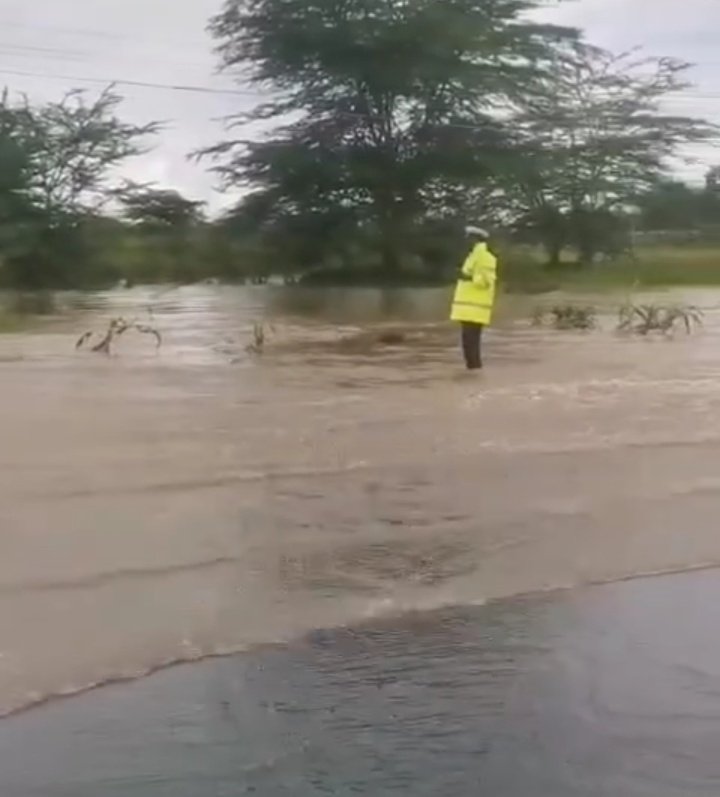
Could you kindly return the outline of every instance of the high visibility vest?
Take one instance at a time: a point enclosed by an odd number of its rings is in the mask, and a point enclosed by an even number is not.
[[[489,251],[486,243],[479,243],[473,249],[467,258],[462,268],[455,292],[451,312],[451,320],[459,322],[471,322],[486,325],[491,322],[495,299],[497,272],[497,261],[494,255]]]

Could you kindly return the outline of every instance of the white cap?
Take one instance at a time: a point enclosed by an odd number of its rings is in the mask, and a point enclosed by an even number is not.
[[[466,234],[476,237],[486,239],[490,237],[488,231],[483,228],[476,226],[469,225],[471,226],[466,226],[465,230]]]

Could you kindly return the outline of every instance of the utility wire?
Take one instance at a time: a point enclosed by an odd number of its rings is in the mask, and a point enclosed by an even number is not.
[[[0,68],[0,74],[27,77],[31,77],[56,80],[62,80],[68,82],[82,82],[105,85],[120,85],[154,89],[161,89],[170,91],[191,93],[259,98],[264,96],[258,92],[253,92],[234,89],[225,89],[202,86],[160,83],[155,82],[113,78],[99,78],[43,73],[12,69]]]
[[[220,89],[198,86],[178,86],[147,81],[139,81],[118,79],[106,80],[76,76],[66,76],[25,72],[20,70],[0,70],[1,73],[32,77],[45,77],[49,79],[62,79],[96,83],[112,83],[178,91],[189,91],[199,93],[222,94],[241,96],[260,96],[256,93],[229,89]],[[89,51],[73,50],[65,48],[4,42],[0,42],[0,53],[10,57],[28,57],[32,54],[43,60],[56,60],[63,61],[74,60],[79,62],[90,60],[96,53]],[[11,27],[65,32],[102,39],[128,40],[139,41],[136,37],[102,31],[22,23],[1,23],[0,28]],[[720,92],[707,92],[698,90],[666,95],[668,100],[720,100]],[[163,63],[182,63],[168,59],[151,58],[142,60],[150,60]],[[720,65],[720,62],[700,62],[694,66],[705,66]],[[177,43],[178,48],[189,46]],[[196,43],[205,47],[207,43]],[[186,61],[181,62],[187,66]]]
[[[37,72],[4,68],[0,67],[0,74],[58,80],[83,82],[106,85],[122,85],[153,89],[158,89],[171,91],[260,98],[266,96],[260,92],[237,89],[225,89],[206,86],[175,84],[119,78],[105,78]],[[720,93],[708,93],[704,94],[684,93],[665,97],[666,101],[685,100],[707,100],[720,101]]]
[[[36,45],[20,44],[13,42],[0,42],[0,47],[11,51],[18,54],[39,54],[45,56],[80,56],[90,54],[86,51],[74,50],[63,48]]]
[[[84,50],[50,47],[34,46],[5,42],[0,42],[0,53],[9,58],[31,58],[41,61],[63,61],[90,62],[99,57],[109,57],[116,61],[118,55],[128,57],[127,53],[122,51],[116,52],[112,51]],[[157,57],[143,53],[138,57],[137,50],[131,54],[134,65],[139,61],[167,64],[177,66],[202,66],[207,67],[207,62],[189,61],[185,58],[167,58]],[[203,53],[208,54],[207,48],[203,48]]]
[[[95,39],[119,41],[132,39],[133,43],[140,41],[146,43],[158,44],[157,39],[139,37],[134,34],[120,33],[105,30],[68,27],[48,24],[28,23],[8,21],[0,21],[0,30],[10,29],[49,32],[62,35],[78,36]],[[187,48],[193,46],[207,46],[207,40],[173,41],[162,40],[164,44],[176,45],[181,48]]]
[[[0,75],[9,75],[58,80],[71,83],[82,82],[106,86],[117,85],[185,93],[194,93],[198,94],[241,97],[261,101],[264,95],[257,92],[253,92],[236,89],[222,89],[203,86],[183,85],[177,85],[155,82],[113,78],[97,78],[52,74],[0,68]],[[456,123],[442,123],[434,126],[448,129],[483,130],[485,126]],[[364,119],[371,118],[373,114],[343,111],[339,111],[337,115],[352,118],[359,118]],[[716,137],[710,137],[700,144],[708,144],[712,141],[720,140]],[[720,100],[720,93],[711,99]]]
[[[49,24],[0,20],[0,30],[11,29],[57,33],[55,34],[80,36],[95,39],[141,42],[158,45],[157,39],[139,37],[135,34],[114,32],[109,30],[82,28]],[[177,40],[173,41],[164,40],[160,43],[172,45],[182,49],[190,47],[208,47],[208,39],[199,39],[191,41],[187,40],[182,42]],[[692,68],[698,68],[720,66],[720,61],[697,61],[692,63]],[[720,94],[718,94],[713,96],[720,98]],[[21,47],[25,45],[16,45]]]
[[[224,95],[233,96],[259,97],[266,96],[259,92],[237,89],[224,89],[205,86],[174,84],[118,78],[102,78],[72,75],[66,75],[43,72],[36,72],[11,68],[0,68],[0,74],[4,74],[25,77],[34,77],[58,80],[84,82],[103,85],[113,84],[174,91]],[[664,99],[668,101],[711,100],[720,100],[720,92],[684,92],[667,94]],[[51,57],[60,56],[59,60],[70,60],[63,57],[66,53],[69,57],[73,51],[47,50],[55,54]],[[5,48],[12,45],[7,45],[0,42],[0,57]],[[5,55],[14,56],[16,53],[5,53]],[[27,48],[32,50],[42,48]]]

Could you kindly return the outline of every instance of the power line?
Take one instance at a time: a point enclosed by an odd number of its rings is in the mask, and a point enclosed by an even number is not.
[[[180,41],[179,40],[171,41],[164,39],[159,43],[156,38],[140,38],[136,34],[122,33],[102,29],[84,28],[40,23],[34,22],[30,23],[26,22],[0,20],[0,30],[11,28],[19,30],[52,32],[63,35],[79,36],[104,40],[143,42],[157,46],[159,44],[168,44],[180,47],[196,46],[207,47],[209,43],[207,39],[200,39]],[[692,68],[720,66],[720,61],[696,61],[691,64]]]
[[[69,82],[81,82],[105,85],[120,85],[153,89],[159,89],[179,92],[259,98],[264,96],[258,92],[253,92],[234,89],[223,89],[204,86],[184,85],[177,85],[153,82],[114,78],[99,78],[43,73],[0,68],[0,74],[58,80]]]
[[[55,74],[0,68],[0,74],[28,77],[33,77],[57,80],[84,82],[106,85],[123,85],[154,89],[161,89],[174,91],[249,97],[263,97],[263,93],[237,89],[226,89],[204,86],[175,84],[119,78],[102,78],[72,75]],[[682,100],[720,100],[720,93],[697,94],[693,93],[684,93],[675,95],[668,95],[664,98],[669,101]],[[0,51],[4,45],[0,44]]]
[[[32,78],[59,80],[72,83],[77,82],[106,86],[113,85],[168,91],[182,93],[189,93],[222,96],[232,96],[260,100],[267,95],[257,92],[238,89],[228,89],[205,86],[167,83],[118,78],[105,78],[35,72],[14,69],[0,68],[0,74]],[[663,99],[672,102],[677,100],[688,101],[720,101],[720,93],[696,93],[688,93],[669,95]],[[450,125],[446,127],[467,128],[474,128],[470,125]],[[63,52],[55,48],[54,52],[58,53]],[[0,44],[0,50],[6,45]],[[346,113],[342,115],[352,115]]]
[[[88,55],[88,51],[70,50],[66,48],[49,47],[38,45],[33,45],[3,42],[0,42],[0,47],[19,53],[30,53],[43,55],[62,56],[70,56],[68,55],[79,56]]]
[[[222,94],[245,96],[260,96],[251,92],[196,86],[178,86],[144,81],[122,80],[105,80],[75,76],[70,77],[6,70],[0,70],[1,73],[33,77],[46,77],[50,79],[64,79],[98,83],[112,83],[150,88],[163,88],[176,91],[189,91],[201,93]],[[45,60],[71,60],[84,61],[96,54],[90,51],[70,50],[66,48],[14,43],[0,42],[0,55],[4,49],[6,55],[12,57],[21,56],[25,57],[32,53]],[[9,22],[1,22],[0,28],[12,28],[58,32],[100,39],[137,42],[144,41],[137,36],[101,30],[85,29],[33,23]],[[701,91],[700,93],[686,92],[672,96],[668,95],[667,99],[683,99],[720,100],[720,92],[705,93]],[[720,62],[697,62],[694,67],[720,65]],[[145,60],[172,63],[181,62],[154,58]],[[209,43],[197,40],[194,44],[206,47]],[[189,43],[174,42],[177,47],[187,47]],[[183,59],[182,64],[188,63]],[[150,43],[150,39],[143,40]]]
[[[90,29],[76,28],[45,24],[1,21],[0,28],[4,29],[11,28],[25,30],[37,30],[69,35],[88,36],[93,38],[116,39],[121,38],[122,35],[107,31]]]
[[[133,35],[104,30],[79,28],[44,24],[0,21],[0,30],[11,28],[19,30],[42,31],[63,35],[78,36],[96,39],[119,41],[131,39],[135,42],[141,41],[158,45],[157,39],[147,38],[143,39]],[[207,46],[207,40],[198,39],[191,41],[170,41],[164,40],[159,43],[174,44],[180,47],[201,46]]]
[[[58,60],[63,61],[87,62],[99,57],[104,59],[108,57],[114,60],[117,55],[126,56],[130,54],[122,51],[117,52],[112,49],[101,52],[94,50],[81,50],[4,42],[0,41],[0,54],[12,58],[32,58],[44,61]],[[160,58],[142,53],[139,58],[136,50],[132,54],[133,62],[144,61],[171,64],[175,66],[202,66],[207,68],[207,62],[188,61],[187,58]],[[209,51],[205,47],[205,54],[210,55]]]

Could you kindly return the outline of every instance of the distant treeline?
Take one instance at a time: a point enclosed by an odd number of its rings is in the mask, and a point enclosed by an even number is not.
[[[426,0],[416,3],[374,0],[346,4],[328,0],[227,0],[210,25],[223,66],[267,99],[228,118],[229,138],[194,155],[199,168],[211,168],[235,206],[220,219],[208,218],[203,203],[160,186],[134,184],[120,179],[129,159],[158,142],[163,126],[129,124],[120,117],[121,98],[110,88],[95,98],[73,90],[60,102],[39,104],[6,92],[0,101],[0,285],[22,288],[94,286],[120,281],[264,280],[269,274],[315,282],[425,283],[451,279],[466,246],[462,231],[468,222],[488,226],[512,261],[513,245],[543,253],[526,268],[623,259],[643,235],[665,229],[692,239],[715,236],[720,223],[717,169],[710,170],[706,186],[694,188],[672,180],[672,165],[679,149],[715,139],[718,129],[701,119],[665,113],[663,99],[686,88],[688,65],[670,59],[615,55],[586,43],[579,31],[533,21],[537,0]],[[259,122],[271,131],[258,139],[244,127]],[[522,274],[525,263],[511,263],[511,272]]]

